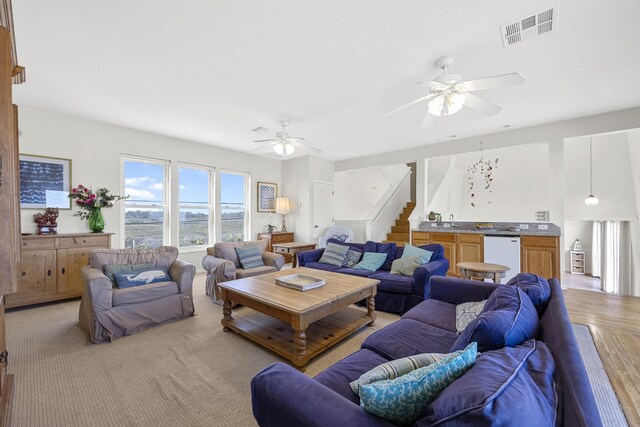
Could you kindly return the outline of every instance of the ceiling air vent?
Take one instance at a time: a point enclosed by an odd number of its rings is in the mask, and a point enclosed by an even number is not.
[[[501,34],[504,47],[510,46],[551,31],[557,28],[558,9],[556,5],[555,7],[541,11],[519,19],[516,21],[501,26]]]

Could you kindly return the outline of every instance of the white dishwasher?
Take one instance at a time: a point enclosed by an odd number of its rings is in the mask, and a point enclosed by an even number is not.
[[[484,262],[489,263],[493,263],[507,266],[511,269],[506,272],[506,276],[500,282],[505,283],[511,278],[520,273],[520,236],[496,236],[486,235],[484,238]]]

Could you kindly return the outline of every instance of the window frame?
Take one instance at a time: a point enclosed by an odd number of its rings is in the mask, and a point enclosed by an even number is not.
[[[220,169],[220,175],[225,174],[241,175],[245,177],[244,182],[244,229],[243,231],[244,241],[253,240],[251,237],[251,172],[229,169]],[[219,200],[216,201],[216,205],[220,212],[219,219],[220,217],[220,233],[219,237],[221,242],[223,241],[222,228],[222,176],[218,181],[218,190],[220,195]]]
[[[164,166],[163,187],[164,205],[158,205],[128,204],[125,199],[121,204],[121,225],[120,248],[126,248],[126,209],[137,208],[141,209],[156,208],[163,208],[162,244],[166,246],[170,245],[171,237],[171,221],[172,217],[171,212],[171,162],[168,160],[125,154],[121,154],[121,190],[120,194],[125,195],[126,180],[125,173],[125,163],[128,161]]]
[[[212,166],[203,165],[184,162],[176,162],[177,185],[176,192],[176,240],[177,238],[176,247],[182,252],[199,252],[205,250],[212,245],[216,240],[216,202],[215,192],[216,184],[216,168]],[[180,212],[182,208],[206,209],[202,206],[192,205],[182,205],[180,201],[180,168],[200,170],[205,170],[208,174],[208,203],[207,207],[209,212],[208,228],[208,241],[202,245],[180,246]]]

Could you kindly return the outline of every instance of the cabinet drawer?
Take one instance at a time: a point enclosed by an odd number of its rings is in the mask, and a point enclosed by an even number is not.
[[[32,250],[43,249],[55,249],[55,237],[39,237],[35,238],[22,238],[22,249],[28,249]]]
[[[431,242],[435,243],[448,242],[455,242],[456,240],[456,234],[450,233],[444,233],[439,232],[435,233],[431,233]]]
[[[273,234],[271,237],[271,244],[284,243],[288,243],[293,242],[293,238],[292,234]]]
[[[551,236],[550,237],[544,236],[521,236],[521,246],[531,247],[550,248],[557,248],[559,245],[559,238]]]
[[[99,236],[88,236],[68,237],[64,237],[60,238],[59,245],[60,248],[92,247],[109,247],[110,239],[110,235],[101,235]]]
[[[483,243],[483,241],[484,235],[480,234],[464,233],[459,233],[458,236],[458,242],[461,243],[474,243],[479,244]]]
[[[283,247],[275,247],[274,250],[275,253],[282,254],[288,254],[289,252],[289,248]]]
[[[576,254],[578,253],[572,255],[572,256],[574,260],[583,260],[584,258],[584,254]]]

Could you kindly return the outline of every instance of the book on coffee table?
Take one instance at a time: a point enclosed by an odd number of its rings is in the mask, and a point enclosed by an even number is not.
[[[278,285],[302,291],[304,291],[320,287],[325,284],[325,280],[321,278],[303,274],[291,274],[293,275],[282,276],[275,279],[275,283]]]

